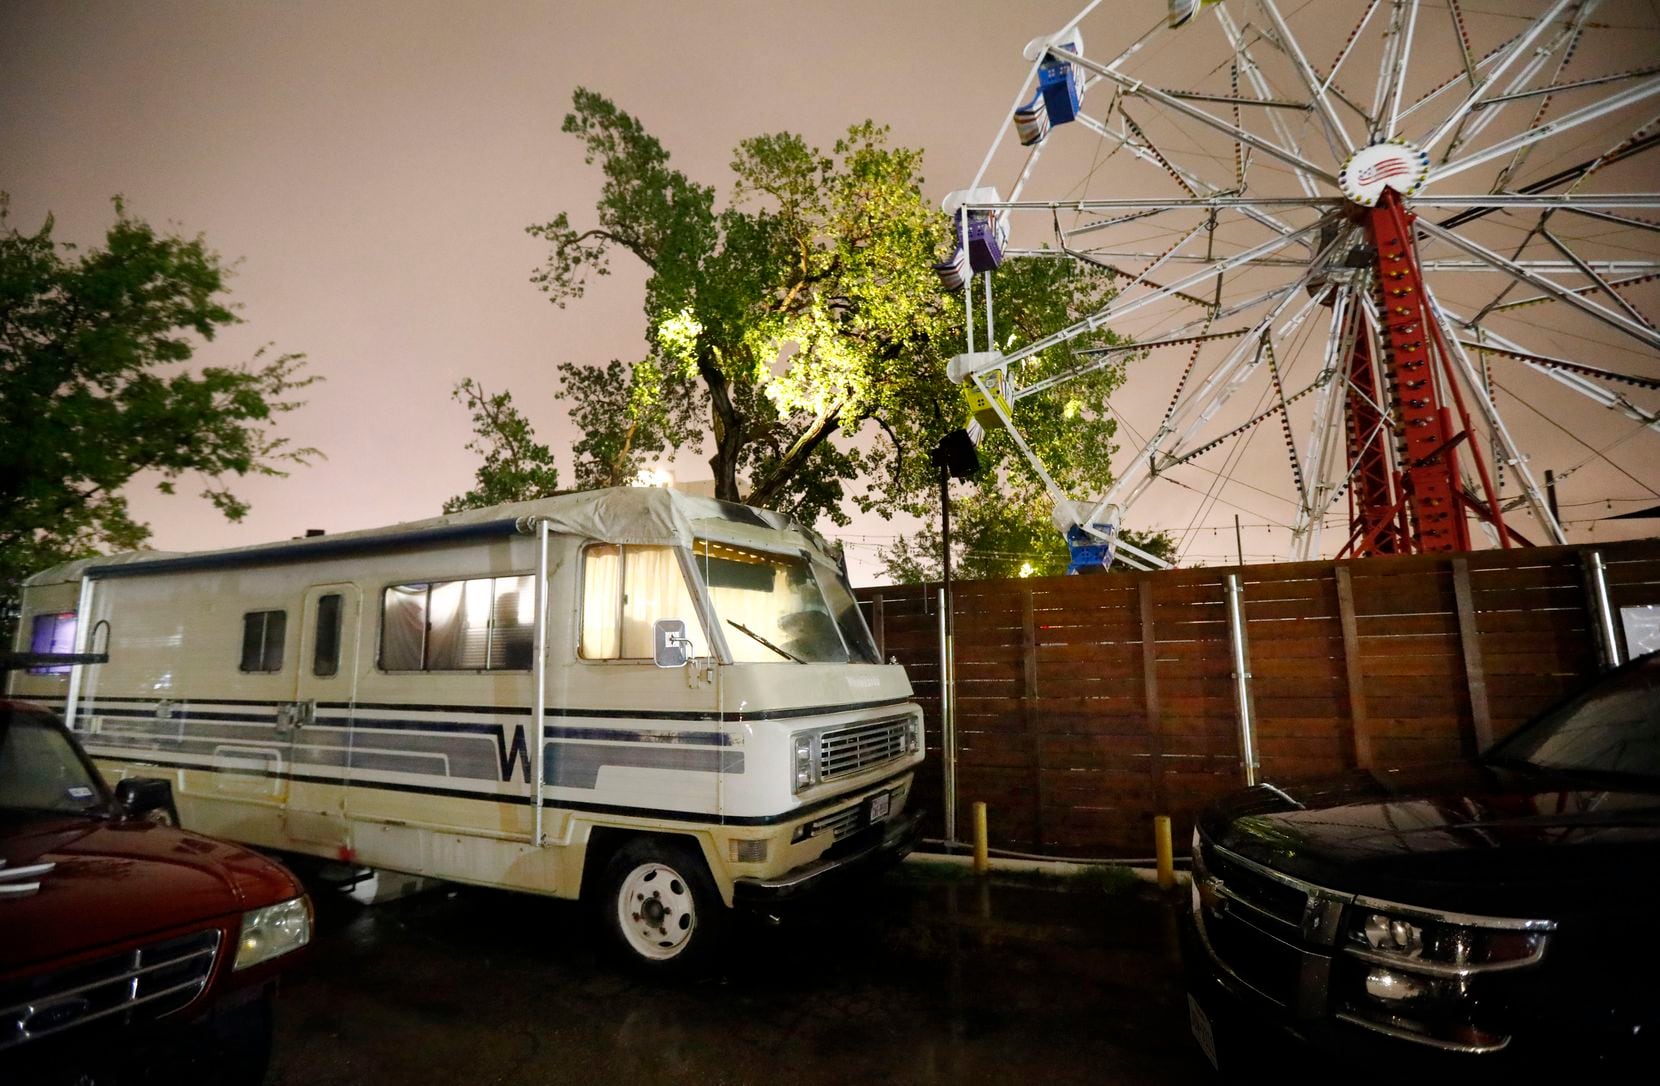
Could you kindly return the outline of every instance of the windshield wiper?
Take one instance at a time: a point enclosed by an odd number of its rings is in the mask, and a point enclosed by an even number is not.
[[[765,647],[796,663],[805,664],[807,661],[791,653],[775,644],[744,625],[734,620],[728,619],[729,624],[751,637]]]

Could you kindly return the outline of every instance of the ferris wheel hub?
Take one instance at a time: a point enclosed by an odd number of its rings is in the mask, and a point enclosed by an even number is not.
[[[1345,196],[1354,203],[1367,208],[1376,207],[1386,189],[1394,189],[1404,198],[1409,198],[1423,186],[1430,169],[1429,154],[1408,140],[1393,138],[1358,149],[1344,164],[1338,174],[1339,184]]]

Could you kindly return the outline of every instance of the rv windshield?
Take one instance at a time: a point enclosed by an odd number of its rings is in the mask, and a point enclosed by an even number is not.
[[[740,662],[783,662],[792,658],[801,662],[876,663],[878,656],[850,589],[834,566],[801,553],[788,555],[700,539],[694,543],[694,562],[709,591],[718,623],[725,628],[734,659]]]

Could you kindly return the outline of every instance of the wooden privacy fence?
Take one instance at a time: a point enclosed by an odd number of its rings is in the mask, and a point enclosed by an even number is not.
[[[954,585],[957,838],[967,833],[969,803],[987,801],[994,845],[1052,855],[1149,855],[1152,815],[1170,813],[1184,842],[1195,809],[1244,783],[1242,714],[1249,719],[1258,781],[1289,780],[1358,768],[1377,770],[1474,754],[1594,674],[1613,654],[1629,655],[1623,620],[1640,626],[1660,603],[1660,539],[1605,544],[1405,557],[958,583]],[[884,655],[904,664],[927,717],[929,757],[919,774],[918,799],[931,811],[931,836],[943,836],[938,584],[861,589],[858,593]],[[1230,622],[1230,591],[1239,623]]]

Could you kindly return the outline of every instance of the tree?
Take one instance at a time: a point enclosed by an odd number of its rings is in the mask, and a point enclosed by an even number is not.
[[[51,216],[32,234],[11,226],[8,199],[0,192],[0,598],[14,599],[19,580],[35,570],[70,558],[144,545],[151,531],[132,518],[124,490],[140,472],[156,473],[160,491],[172,493],[180,477],[199,477],[202,496],[233,522],[249,508],[230,488],[230,477],[286,475],[287,468],[319,456],[315,449],[295,448],[274,432],[278,417],[302,405],[292,395],[317,378],[302,375],[303,356],[289,353],[266,359],[263,349],[245,366],[188,368],[199,343],[241,320],[226,300],[226,270],[202,238],[158,233],[114,199],[115,220],[100,247],[83,249],[54,241]]]
[[[577,446],[580,485],[622,482],[650,456],[708,447],[717,497],[845,524],[844,499],[866,511],[931,510],[935,478],[928,456],[941,436],[964,421],[963,393],[945,378],[945,361],[963,350],[963,299],[941,290],[930,266],[951,248],[951,223],[921,197],[921,152],[887,145],[886,130],[868,121],[852,126],[827,156],[791,132],[760,136],[740,142],[730,165],[735,176],[730,204],[717,210],[714,191],[670,167],[668,151],[634,118],[594,91],[579,89],[562,128],[578,138],[605,178],[593,227],[578,229],[567,211],[527,230],[550,243],[549,259],[532,278],[557,306],[580,299],[590,276],[604,275],[619,250],[645,264],[647,357],[635,363],[565,363],[561,389],[584,436]],[[1105,402],[1122,373],[1113,367],[1021,404],[1027,434],[1064,485],[1095,491],[1105,484],[1113,426]],[[1111,294],[1109,273],[1068,260],[1010,260],[999,272],[996,339],[1006,349],[1104,304]],[[1031,358],[1021,374],[1030,380],[1080,363],[1077,349],[1113,341],[1104,330]],[[1006,438],[994,433],[981,453],[1016,481],[1032,478]]]
[[[513,404],[510,392],[487,394],[480,383],[469,377],[453,388],[452,398],[468,407],[473,421],[474,435],[465,448],[484,457],[475,474],[475,486],[469,491],[446,500],[442,512],[450,513],[549,496],[558,492],[558,474],[550,448],[535,441],[533,427]]]

